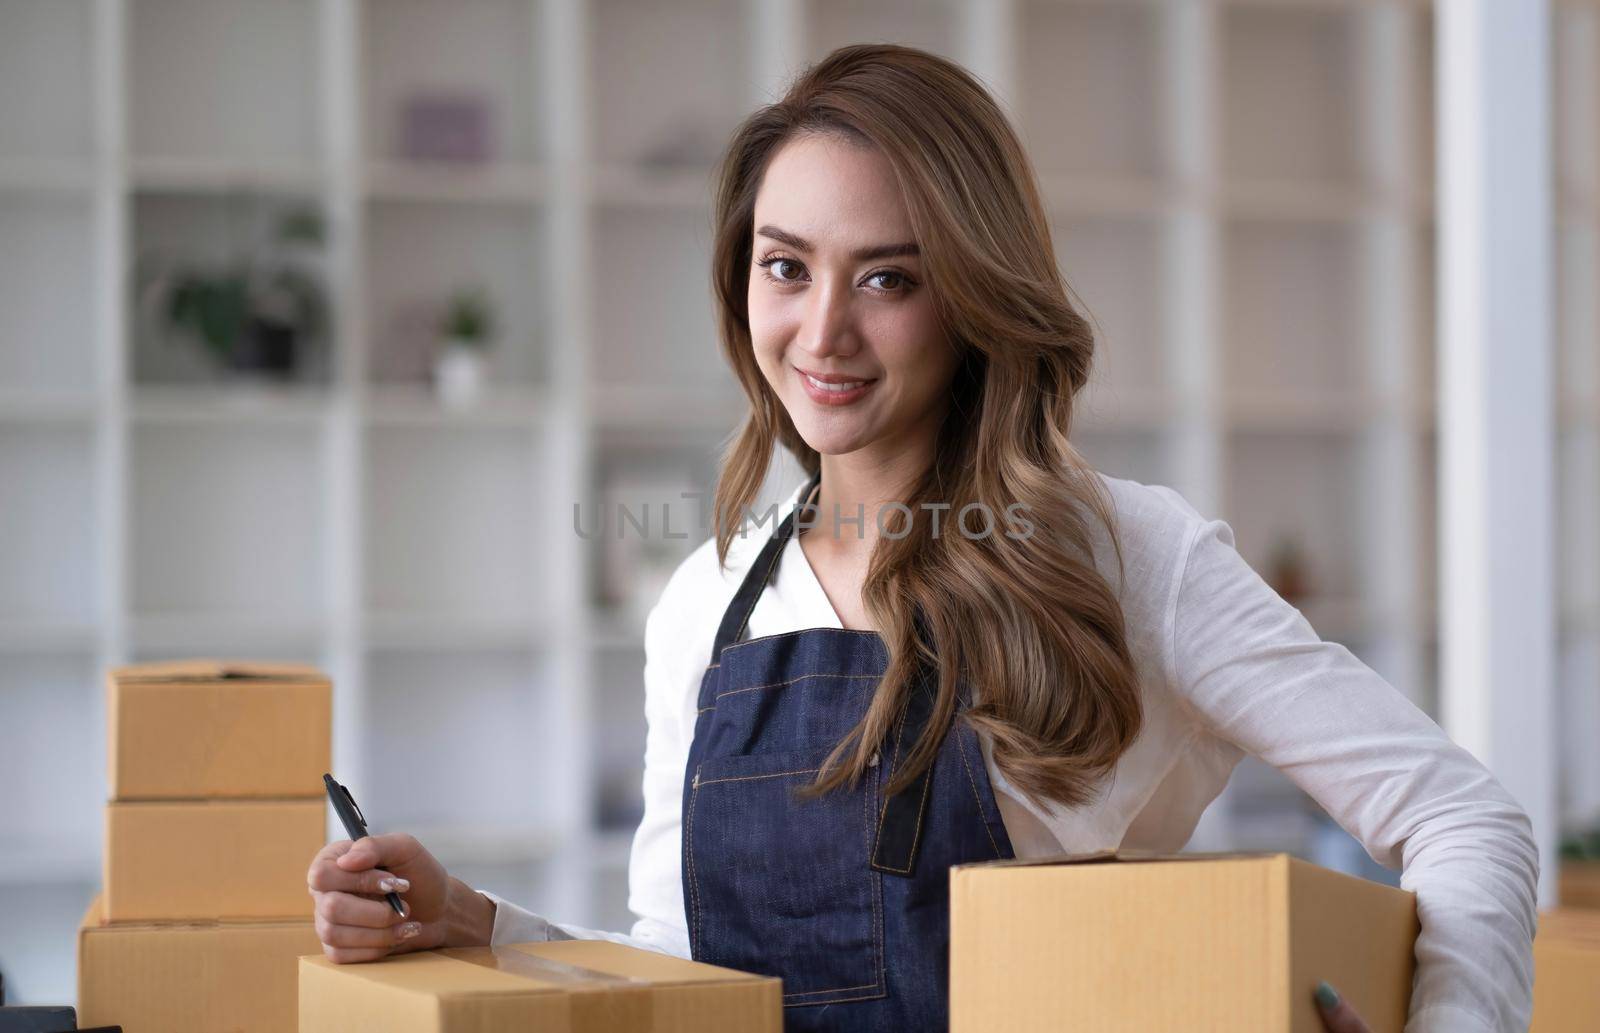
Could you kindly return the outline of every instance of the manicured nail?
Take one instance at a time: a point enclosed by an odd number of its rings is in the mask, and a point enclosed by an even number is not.
[[[403,878],[395,877],[381,879],[379,885],[381,890],[385,892],[405,892],[409,891],[410,887],[409,881]]]
[[[1339,995],[1329,983],[1321,981],[1315,992],[1315,998],[1320,1007],[1331,1011],[1339,1005],[1340,1001]]]
[[[407,940],[416,936],[420,933],[420,923],[414,922],[407,922],[398,927],[397,934],[398,939],[403,940]]]

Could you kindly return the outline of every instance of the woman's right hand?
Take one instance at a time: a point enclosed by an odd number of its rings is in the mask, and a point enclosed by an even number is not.
[[[394,953],[438,947],[488,944],[493,925],[494,903],[448,875],[445,869],[412,835],[384,834],[355,841],[343,840],[330,843],[315,856],[308,872],[308,888],[315,901],[315,926],[327,957],[338,963],[372,961]],[[383,896],[389,891],[400,893],[405,915],[397,915]]]

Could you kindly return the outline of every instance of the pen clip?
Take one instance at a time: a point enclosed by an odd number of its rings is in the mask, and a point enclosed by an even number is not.
[[[340,789],[362,826],[367,826],[366,820],[358,805],[346,786],[339,784]]]

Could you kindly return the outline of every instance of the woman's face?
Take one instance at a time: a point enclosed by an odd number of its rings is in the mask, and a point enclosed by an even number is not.
[[[843,455],[869,447],[891,453],[931,438],[942,416],[959,358],[938,325],[903,198],[888,160],[877,150],[857,145],[833,135],[803,134],[783,145],[770,162],[755,202],[753,250],[748,292],[749,321],[756,361],[805,442],[822,455]]]

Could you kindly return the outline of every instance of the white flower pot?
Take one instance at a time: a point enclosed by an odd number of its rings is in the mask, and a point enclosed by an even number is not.
[[[441,403],[450,407],[470,406],[482,396],[486,377],[486,358],[481,348],[456,341],[450,341],[440,351],[434,360],[434,386]]]

